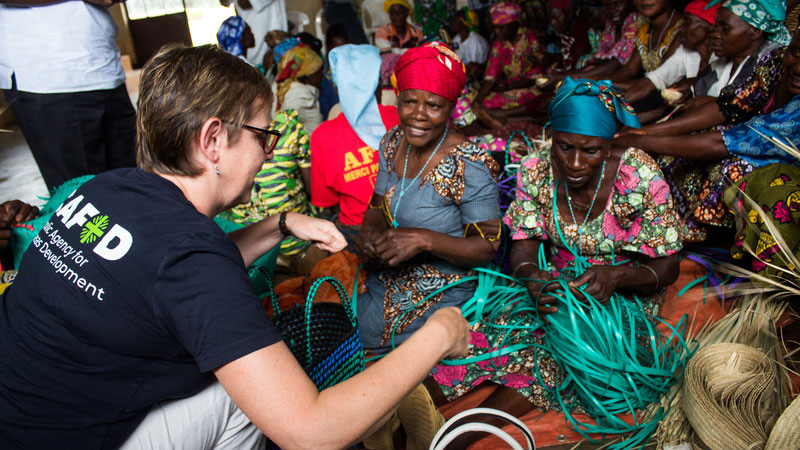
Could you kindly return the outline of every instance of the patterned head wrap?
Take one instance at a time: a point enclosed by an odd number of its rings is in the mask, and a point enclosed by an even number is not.
[[[273,55],[275,64],[279,64],[282,57],[291,49],[297,46],[301,43],[300,39],[295,37],[289,37],[282,40],[273,50]]]
[[[277,101],[276,107],[279,111],[291,84],[300,77],[310,75],[314,73],[322,67],[322,61],[319,55],[306,45],[299,45],[290,49],[284,54],[279,63],[277,70],[277,75],[275,81],[277,85]]]
[[[719,3],[710,7],[709,4],[710,0],[692,0],[686,7],[684,11],[701,19],[712,25],[715,25],[715,17],[718,10],[721,6]]]
[[[467,7],[463,7],[456,11],[456,15],[461,21],[470,31],[477,32],[479,29],[479,17],[476,12],[471,10]]]
[[[390,8],[394,5],[400,5],[405,7],[409,12],[410,15],[413,11],[411,6],[407,0],[384,0],[383,7],[384,11],[388,14]]]
[[[395,65],[392,83],[397,93],[410,89],[418,89],[427,91],[441,96],[453,103],[457,101],[465,85],[466,78],[464,66],[460,59],[451,49],[441,42],[435,41],[408,50],[400,57]]]
[[[492,24],[501,25],[519,21],[521,17],[522,9],[520,5],[510,2],[501,2],[491,6],[490,13]]]
[[[574,79],[567,77],[555,95],[549,106],[550,123],[552,130],[582,135],[598,137],[608,140],[612,140],[617,130],[617,121],[633,128],[641,128],[640,123],[633,109],[623,98],[620,91],[607,80],[599,81],[594,81],[586,79]]]
[[[217,33],[217,37],[220,48],[236,56],[242,56],[244,52],[241,43],[241,37],[245,28],[245,21],[239,16],[231,16],[222,23]]]
[[[789,45],[791,39],[791,35],[783,22],[786,16],[786,8],[784,0],[723,0],[712,0],[706,8],[709,8],[719,3],[750,25],[764,32],[769,40],[783,46]]]
[[[333,83],[337,86],[341,107],[347,121],[362,141],[373,149],[378,149],[381,139],[387,130],[383,123],[379,110],[375,92],[378,86],[381,69],[381,57],[377,48],[370,45],[359,45],[347,44],[334,48],[329,54],[329,58]]]

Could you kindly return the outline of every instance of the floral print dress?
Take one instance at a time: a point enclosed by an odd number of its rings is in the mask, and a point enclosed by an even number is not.
[[[616,59],[622,65],[626,64],[636,47],[635,40],[639,27],[638,18],[638,13],[633,12],[626,17],[621,27],[621,36],[616,36],[616,28],[613,22],[609,19],[606,20],[604,28],[602,32],[598,33],[593,30],[589,32],[596,35],[590,39],[595,40],[597,44],[596,51],[590,55],[585,56],[584,66],[587,61]]]
[[[510,82],[525,79],[532,79],[543,72],[543,67],[536,62],[535,55],[543,50],[533,31],[520,27],[514,42],[495,40],[491,46],[484,79]],[[483,101],[483,105],[491,109],[511,109],[525,104],[540,94],[540,90],[534,86],[530,87],[490,93]]]
[[[554,180],[549,147],[523,158],[518,174],[516,197],[502,221],[510,227],[513,240],[535,239],[552,243],[551,273],[556,276],[571,265],[574,258],[559,237],[556,220],[569,246],[576,248],[594,264],[606,265],[628,259],[628,264],[641,264],[652,258],[665,257],[682,249],[679,218],[673,209],[670,191],[655,161],[645,153],[636,149],[629,149],[623,154],[611,194],[607,200],[605,211],[585,224],[579,235],[577,224],[565,222],[562,212],[557,218],[553,208]],[[478,323],[472,327],[471,357],[516,344],[527,344],[527,348],[485,361],[459,366],[437,365],[432,375],[449,399],[454,399],[470,391],[485,381],[491,381],[517,390],[537,407],[543,409],[557,408],[557,404],[546,389],[560,384],[562,380],[561,370],[548,352],[541,348],[542,340],[548,337],[541,332],[512,332],[506,337],[504,331]],[[654,294],[639,297],[645,309],[654,314],[663,298],[664,289]],[[502,317],[499,325],[508,321],[508,317]]]
[[[396,173],[393,161],[404,133],[398,126],[389,131],[381,143],[379,167],[374,194],[385,196],[383,210],[389,225],[396,220],[400,227],[423,228],[456,237],[468,236],[476,230],[476,224],[491,221],[494,225],[490,231],[485,225],[481,232],[490,240],[499,233],[500,224],[497,181],[498,165],[489,153],[466,141],[453,148],[429,173],[417,180],[407,178],[403,182]],[[388,268],[370,273],[366,279],[367,293],[357,295],[357,310],[361,335],[366,348],[374,350],[390,349],[394,330],[394,343],[398,345],[419,328],[436,309],[447,306],[460,306],[474,294],[475,284],[465,283],[451,288],[425,299],[436,290],[471,275],[470,271],[427,253],[423,253],[394,268]],[[405,182],[405,193],[399,194]]]

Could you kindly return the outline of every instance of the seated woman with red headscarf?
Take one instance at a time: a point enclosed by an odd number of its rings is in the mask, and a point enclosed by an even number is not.
[[[491,260],[499,244],[500,226],[496,178],[498,166],[488,153],[478,148],[448,122],[465,82],[464,67],[458,56],[442,44],[435,42],[407,50],[397,62],[393,77],[398,93],[398,111],[400,123],[385,135],[379,148],[379,167],[374,191],[353,248],[371,268],[366,280],[367,292],[358,295],[357,310],[361,335],[366,348],[380,351],[402,342],[417,330],[434,311],[445,306],[460,306],[474,294],[475,284],[464,283],[437,294],[438,289],[467,277],[471,267],[483,265]]]

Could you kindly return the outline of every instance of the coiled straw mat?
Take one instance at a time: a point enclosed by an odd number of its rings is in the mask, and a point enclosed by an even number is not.
[[[733,343],[720,343],[701,348],[689,361],[685,374],[685,390],[683,400],[683,408],[688,419],[698,436],[712,449],[761,449],[772,450],[800,447],[800,432],[798,425],[800,418],[800,403],[794,401],[779,420],[778,394],[775,390],[777,373],[774,364],[762,351],[746,345]]]

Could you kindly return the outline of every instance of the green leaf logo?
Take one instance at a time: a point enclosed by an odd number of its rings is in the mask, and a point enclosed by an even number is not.
[[[108,227],[108,215],[100,215],[93,218],[91,222],[87,222],[81,230],[80,237],[80,242],[85,244],[88,243],[92,243],[98,239],[96,238],[103,236],[103,235]]]

